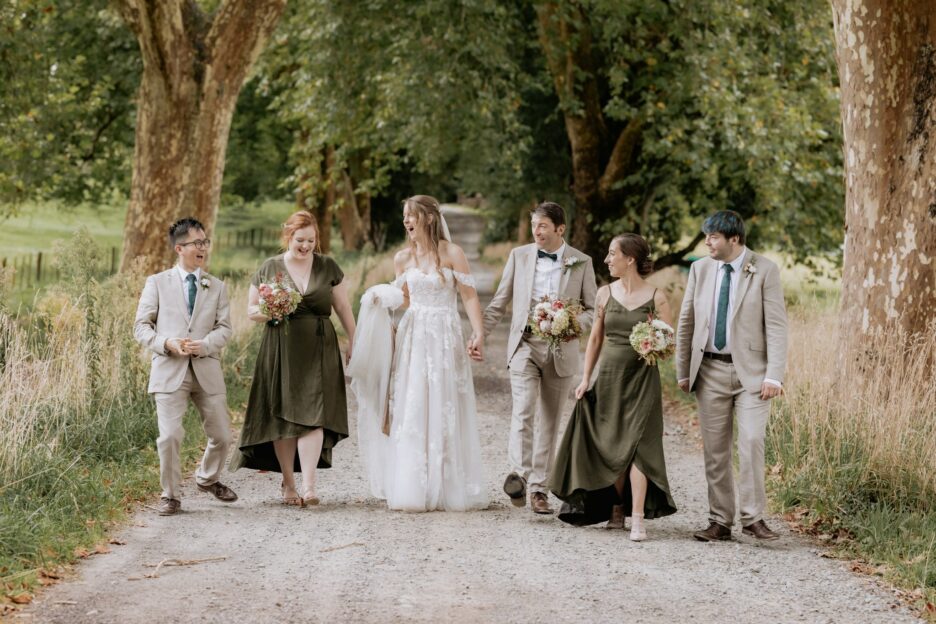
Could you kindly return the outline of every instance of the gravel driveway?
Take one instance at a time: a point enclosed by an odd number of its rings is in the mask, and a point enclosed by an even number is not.
[[[503,364],[507,322],[502,323],[488,345],[487,360],[474,368],[485,468],[492,505],[479,513],[392,513],[370,496],[357,452],[352,409],[352,437],[336,447],[334,469],[320,472],[319,489],[324,504],[311,510],[286,507],[277,502],[279,475],[242,470],[224,479],[240,494],[240,501],[227,506],[196,490],[190,478],[185,484],[182,515],[162,518],[144,507],[117,537],[126,543],[80,563],[75,578],[44,591],[15,621],[76,623],[209,622],[597,622],[916,622],[885,589],[848,571],[845,564],[818,556],[818,547],[791,533],[777,517],[767,520],[783,537],[767,545],[736,534],[736,541],[712,544],[693,541],[691,532],[706,525],[706,494],[701,451],[696,437],[668,422],[665,444],[670,483],[679,513],[648,524],[649,541],[630,543],[627,531],[569,527],[555,519],[512,507],[499,489],[505,474],[511,391]],[[186,566],[160,568],[157,578],[145,578],[165,559],[198,560],[222,558]]]

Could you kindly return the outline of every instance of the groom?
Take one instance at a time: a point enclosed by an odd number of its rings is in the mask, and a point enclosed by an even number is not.
[[[706,529],[694,533],[695,538],[702,541],[729,540],[735,515],[732,455],[734,421],[737,420],[737,443],[739,462],[739,496],[742,533],[765,541],[780,537],[768,528],[762,517],[766,508],[764,441],[771,399],[781,394],[787,354],[787,321],[779,271],[776,264],[746,248],[744,223],[737,213],[727,210],[714,213],[704,221],[702,228],[710,255],[691,265],[677,331],[676,370],[679,387],[685,392],[695,391],[702,435],[711,521]]]
[[[237,501],[237,494],[218,481],[231,441],[224,382],[220,360],[220,353],[231,334],[228,298],[224,282],[202,271],[210,243],[200,222],[192,218],[178,220],[169,229],[169,242],[179,259],[177,266],[147,278],[135,318],[134,335],[139,343],[153,352],[151,372],[148,391],[155,396],[159,434],[157,445],[160,462],[161,501],[158,510],[160,515],[174,515],[180,511],[181,464],[180,449],[184,433],[182,421],[190,399],[199,411],[207,439],[206,451],[195,476],[197,487],[224,502]]]
[[[504,490],[516,507],[525,506],[527,486],[531,492],[530,500],[533,513],[552,514],[547,495],[547,484],[561,412],[570,390],[574,375],[579,374],[579,342],[575,340],[562,345],[558,357],[548,350],[546,342],[530,334],[528,323],[531,306],[545,296],[578,299],[585,308],[579,319],[586,336],[592,324],[596,291],[594,268],[590,257],[566,244],[562,238],[566,228],[564,210],[555,202],[543,202],[531,212],[532,231],[535,243],[512,249],[495,295],[483,313],[485,337],[491,332],[504,314],[507,304],[511,303],[512,313],[507,353],[513,401],[508,460],[511,471],[504,482]]]

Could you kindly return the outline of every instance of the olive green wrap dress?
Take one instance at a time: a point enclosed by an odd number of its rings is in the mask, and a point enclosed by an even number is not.
[[[575,525],[587,525],[609,520],[613,504],[622,504],[626,515],[631,515],[631,491],[629,479],[625,479],[624,498],[620,501],[613,483],[634,463],[648,478],[648,490],[644,507],[645,519],[657,518],[675,513],[676,507],[669,490],[664,457],[661,381],[658,366],[647,366],[630,344],[630,330],[656,310],[653,299],[633,310],[628,309],[611,296],[606,307],[604,322],[604,339],[597,378],[593,387],[577,402],[558,449],[550,478],[550,490],[564,502],[559,514],[560,520]]]
[[[347,404],[343,365],[336,332],[330,318],[332,307],[332,288],[342,281],[343,273],[332,258],[314,253],[311,277],[307,289],[292,317],[276,326],[266,324],[257,359],[243,426],[238,445],[230,464],[232,471],[242,467],[281,472],[272,443],[276,440],[298,437],[315,428],[322,427],[325,439],[317,468],[330,468],[332,463],[332,450],[338,442],[348,436]],[[250,281],[255,287],[273,281],[278,274],[291,283],[281,254],[265,261]],[[294,460],[294,470],[300,470],[298,453]]]

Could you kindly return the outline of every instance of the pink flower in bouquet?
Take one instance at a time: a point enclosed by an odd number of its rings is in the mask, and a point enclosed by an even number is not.
[[[554,299],[547,296],[535,304],[529,314],[529,323],[532,333],[546,342],[550,351],[561,355],[560,347],[564,343],[578,338],[582,332],[582,328],[577,316],[583,312],[582,304],[577,300]]]

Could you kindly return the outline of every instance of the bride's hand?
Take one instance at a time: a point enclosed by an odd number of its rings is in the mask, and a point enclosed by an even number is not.
[[[475,336],[472,336],[468,343],[467,348],[468,354],[471,359],[477,361],[483,361],[483,339]]]
[[[575,397],[577,400],[582,398],[587,391],[589,386],[590,380],[583,378],[581,382],[575,390]]]

